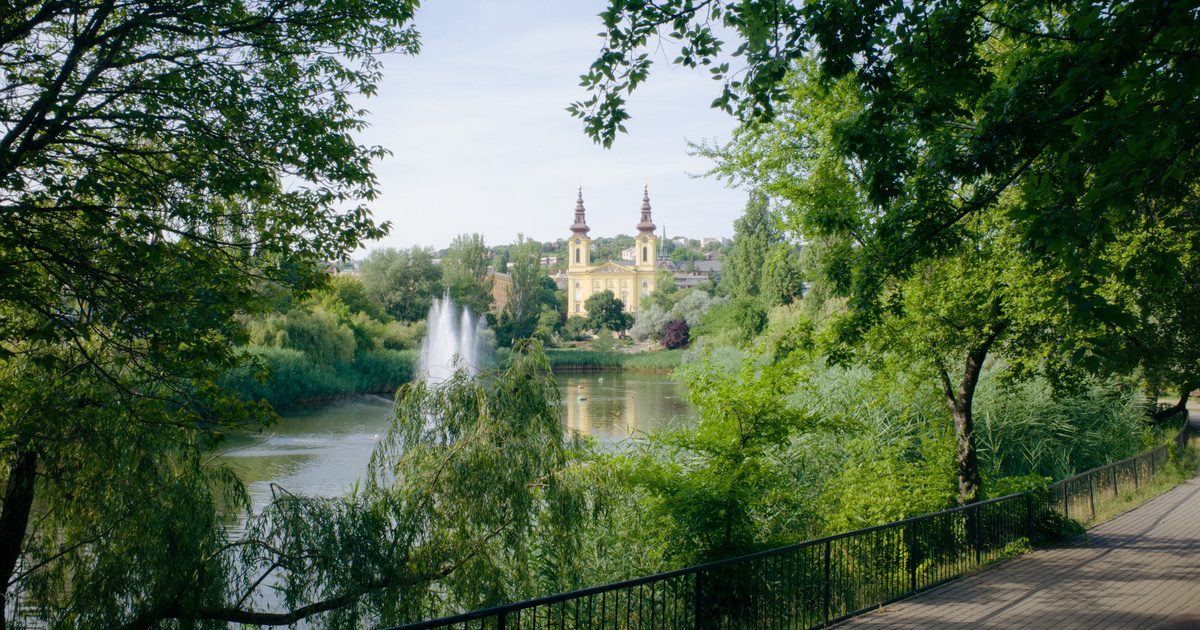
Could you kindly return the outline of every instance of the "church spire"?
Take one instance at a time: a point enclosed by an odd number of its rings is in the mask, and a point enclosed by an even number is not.
[[[570,228],[573,233],[577,235],[582,235],[586,236],[590,229],[586,224],[585,211],[582,195],[582,187],[580,186],[575,210],[574,221]]]
[[[648,194],[648,185],[645,185],[641,209],[641,220],[636,226],[640,234],[651,234],[655,231],[656,227],[652,221],[651,210]]]

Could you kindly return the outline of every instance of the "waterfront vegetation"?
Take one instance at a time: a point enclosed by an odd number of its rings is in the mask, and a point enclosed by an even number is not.
[[[0,22],[0,359],[0,627],[218,627],[231,624],[351,627],[397,623],[621,579],[978,501],[1128,456],[1169,438],[1200,376],[1200,100],[1195,73],[1200,14],[1174,3],[995,3],[867,5],[614,0],[603,14],[605,50],[582,80],[594,97],[571,107],[593,137],[608,144],[624,126],[623,95],[647,78],[650,59],[640,51],[658,35],[686,41],[678,63],[727,73],[713,28],[739,42],[748,68],[716,100],[745,119],[729,144],[697,146],[720,176],[751,191],[720,281],[678,292],[663,281],[632,323],[612,296],[598,296],[594,318],[564,317],[563,300],[539,263],[541,244],[520,236],[497,260],[511,280],[507,302],[489,314],[497,369],[434,386],[411,376],[430,299],[445,293],[481,311],[490,306],[493,285],[481,236],[462,235],[436,264],[432,249],[378,250],[364,262],[360,279],[330,274],[327,266],[388,233],[366,207],[379,193],[371,165],[388,152],[352,139],[366,125],[355,96],[375,94],[385,52],[417,53],[413,2],[15,3]],[[275,408],[396,386],[395,416],[357,486],[339,498],[304,496],[278,486],[266,505],[251,505],[241,480],[218,460],[228,434],[263,430],[278,420]],[[693,427],[671,426],[614,450],[562,431],[552,369],[675,370],[699,417]],[[681,347],[671,351],[625,352],[635,343]],[[1179,403],[1154,408],[1163,392]]]

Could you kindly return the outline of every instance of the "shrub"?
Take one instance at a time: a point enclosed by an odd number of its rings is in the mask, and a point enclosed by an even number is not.
[[[593,350],[599,352],[611,352],[615,346],[614,340],[612,332],[605,328],[601,328],[597,333],[591,344]]]
[[[687,322],[683,320],[676,319],[666,323],[662,341],[665,348],[670,349],[676,349],[681,348],[687,345],[689,341],[689,326]]]
[[[563,326],[562,335],[563,339],[569,341],[582,341],[588,339],[588,323],[586,318],[578,316],[570,316]]]

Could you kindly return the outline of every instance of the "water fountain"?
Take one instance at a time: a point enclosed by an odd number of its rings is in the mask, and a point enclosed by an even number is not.
[[[486,357],[488,349],[481,334],[485,327],[485,319],[481,316],[475,317],[467,307],[458,308],[452,301],[447,293],[443,298],[433,300],[427,319],[427,331],[422,346],[418,367],[419,373],[428,383],[435,384],[447,380],[459,369],[465,369],[471,377],[477,374]]]

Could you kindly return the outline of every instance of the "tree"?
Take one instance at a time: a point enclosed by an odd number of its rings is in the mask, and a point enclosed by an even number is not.
[[[594,330],[607,329],[620,334],[629,329],[633,322],[633,317],[624,311],[624,304],[614,296],[613,292],[609,290],[591,294],[585,301],[584,306],[587,313],[589,327]]]
[[[804,293],[804,274],[801,262],[801,255],[795,248],[784,243],[777,243],[770,251],[762,271],[760,286],[762,298],[766,304],[773,306],[790,304],[802,297]]]
[[[382,321],[386,317],[381,305],[369,296],[362,281],[358,278],[349,275],[339,274],[331,278],[329,282],[329,294],[337,301],[344,304],[350,314],[364,313],[373,319]]]
[[[667,349],[675,349],[685,347],[689,341],[689,334],[690,330],[686,321],[679,319],[666,322],[662,339],[663,346]]]
[[[744,214],[734,224],[735,233],[730,253],[726,258],[721,281],[722,288],[733,298],[745,298],[758,299],[762,290],[764,270],[775,246],[782,241],[770,212],[768,197],[760,191],[751,192]]]
[[[432,248],[414,247],[407,249],[382,248],[372,251],[362,263],[362,281],[368,295],[383,306],[387,313],[398,320],[415,321],[425,318],[434,298],[443,294],[442,270],[434,261]]]
[[[487,312],[492,302],[492,279],[488,273],[489,251],[482,236],[477,234],[455,236],[442,263],[444,283],[453,301],[461,306],[467,306],[473,313],[480,314]]]
[[[507,310],[515,321],[523,322],[537,318],[539,311],[538,307],[542,289],[540,261],[541,247],[539,243],[519,235],[517,241],[510,249],[510,259],[509,268],[512,280]]]
[[[0,242],[0,475],[7,481],[0,508],[0,628],[11,616],[7,596],[33,594],[60,625],[119,626],[169,604],[184,618],[228,595],[224,572],[197,573],[193,568],[225,543],[216,501],[245,506],[232,474],[208,464],[202,453],[230,427],[269,419],[268,409],[232,399],[214,385],[215,378],[238,362],[231,341],[245,337],[236,315],[260,311],[276,285],[305,294],[326,282],[323,261],[340,260],[387,230],[373,221],[366,205],[378,193],[370,164],[386,150],[358,145],[350,134],[365,127],[352,93],[372,94],[381,72],[378,54],[417,51],[412,2],[297,2],[197,4],[166,0],[154,2],[7,3],[0,23]]]
[[[642,51],[661,35],[683,45],[675,64],[709,67],[726,86],[714,103],[753,125],[769,121],[785,104],[806,105],[791,88],[789,71],[808,73],[815,88],[799,97],[813,96],[826,89],[854,92],[858,107],[817,117],[826,131],[818,144],[787,144],[783,152],[825,154],[850,166],[870,219],[854,225],[858,253],[835,277],[857,319],[843,329],[852,335],[868,328],[885,307],[888,279],[902,278],[971,237],[966,222],[970,217],[1003,215],[1020,235],[1018,254],[1050,264],[1056,298],[1087,319],[1103,313],[1113,325],[1129,318],[1094,289],[1124,272],[1104,252],[1127,231],[1138,232],[1156,208],[1177,207],[1197,186],[1200,131],[1193,123],[1200,111],[1194,65],[1200,16],[1183,5],[1142,1],[1097,4],[1076,0],[1063,4],[915,4],[902,0],[868,4],[671,1],[654,3],[613,0],[601,15],[606,42],[596,62],[582,78],[592,96],[570,108],[593,138],[607,145],[623,127],[625,96],[647,78],[652,58]],[[725,46],[715,33],[727,28],[747,66],[738,70],[717,61]],[[834,213],[819,219],[828,227],[845,218]]]

